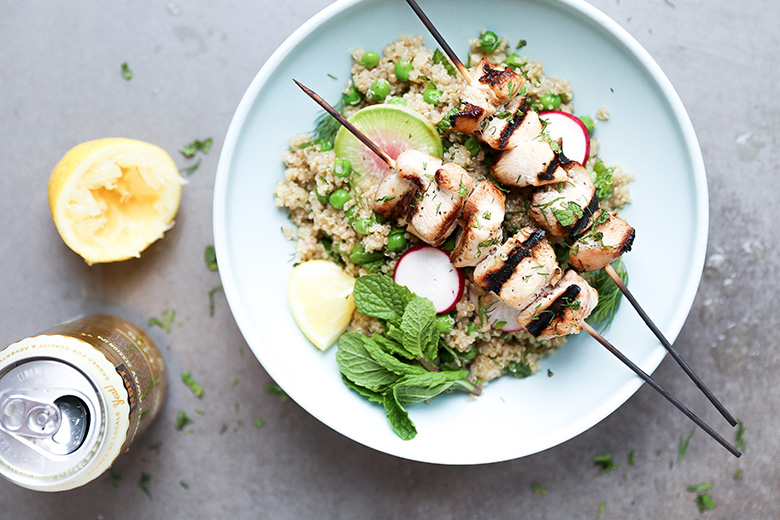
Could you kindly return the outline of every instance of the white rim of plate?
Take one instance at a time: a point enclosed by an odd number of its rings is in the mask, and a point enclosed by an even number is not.
[[[643,46],[615,21],[595,7],[582,0],[552,0],[582,14],[597,24],[625,47],[643,66],[661,89],[673,112],[682,132],[691,162],[697,207],[694,252],[690,262],[691,270],[678,300],[688,309],[692,306],[700,282],[706,256],[709,219],[708,192],[704,162],[691,120],[679,96],[664,72]],[[239,103],[228,128],[218,162],[213,203],[213,231],[217,257],[226,253],[227,244],[226,199],[229,177],[236,143],[257,96],[277,68],[301,42],[324,23],[338,14],[367,0],[338,0],[313,16],[290,35],[265,62],[248,87]],[[533,453],[554,447],[586,431],[603,420],[628,400],[644,383],[636,376],[616,391],[611,399],[594,408],[588,415],[550,439],[549,446]],[[250,341],[253,336],[252,319],[241,306],[230,304],[238,301],[237,281],[228,264],[220,265],[220,275],[227,301],[239,329],[258,360],[274,380],[273,367],[266,367]],[[649,374],[653,373],[667,353],[660,344],[644,362],[637,364]],[[687,319],[688,312],[676,314],[667,329],[667,338],[673,343]],[[435,463],[441,462],[416,458],[360,440],[360,443],[381,452],[412,460]],[[477,464],[498,462],[533,454],[529,453],[481,461],[463,461],[455,464]],[[329,427],[350,438],[348,434],[329,423],[299,402],[302,408]]]

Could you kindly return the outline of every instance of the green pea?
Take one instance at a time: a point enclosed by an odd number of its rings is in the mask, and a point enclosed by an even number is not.
[[[340,177],[349,177],[352,172],[352,168],[351,163],[348,159],[342,158],[337,158],[334,163],[333,170],[335,176]]]
[[[383,224],[387,222],[388,220],[387,218],[383,216],[376,213],[375,212],[373,216],[377,223]]]
[[[440,334],[447,334],[453,330],[455,323],[455,319],[451,315],[447,314],[443,314],[436,317],[436,325],[437,329]]]
[[[359,63],[365,67],[370,69],[375,67],[379,64],[380,58],[379,54],[373,51],[365,52],[361,58]]]
[[[387,243],[387,247],[388,251],[393,252],[400,252],[406,247],[407,243],[407,239],[405,238],[403,230],[391,233],[388,237]]]
[[[374,82],[370,87],[368,93],[369,97],[375,101],[382,102],[389,95],[390,91],[390,85],[385,79],[381,79]]]
[[[500,43],[500,40],[494,31],[486,31],[480,35],[479,40],[479,46],[480,50],[484,53],[491,53],[495,51]]]
[[[329,199],[328,194],[324,195],[320,194],[318,190],[318,186],[315,185],[315,194],[319,202],[324,205],[328,203]]]
[[[350,252],[349,258],[352,263],[356,265],[362,265],[384,259],[384,255],[380,252],[374,252],[368,253],[362,244],[357,244]]]
[[[354,85],[350,85],[347,89],[342,95],[343,102],[348,105],[354,106],[360,103],[362,99],[362,95],[360,91]]]
[[[595,124],[593,120],[593,119],[588,116],[581,116],[578,118],[582,121],[586,128],[589,134],[593,132],[595,128]]]
[[[398,80],[404,82],[409,81],[409,73],[413,70],[413,66],[409,60],[405,58],[401,58],[395,65],[395,74]]]
[[[406,106],[407,104],[407,100],[401,97],[392,97],[388,99],[387,98],[386,103],[389,104],[401,105]]]
[[[540,97],[539,101],[542,106],[543,110],[556,110],[560,106],[561,102],[561,97],[557,94],[549,92]]]
[[[480,146],[479,141],[477,137],[472,135],[465,140],[464,145],[472,157],[476,157],[480,151]]]
[[[357,210],[357,208],[355,204],[345,211],[345,217],[351,223]]]
[[[333,142],[329,140],[325,139],[322,139],[315,141],[315,144],[319,145],[321,151],[328,151],[333,149]]]
[[[514,69],[523,67],[526,64],[518,54],[513,53],[507,57],[505,61],[506,65]]]
[[[424,91],[423,96],[424,101],[431,104],[436,105],[440,103],[443,92],[433,87],[429,87]]]
[[[367,235],[371,226],[376,222],[371,218],[357,218],[352,224],[353,228],[360,234]]]
[[[328,200],[330,204],[334,207],[338,209],[342,209],[346,203],[350,200],[350,195],[346,190],[342,189],[338,189],[331,193]]]

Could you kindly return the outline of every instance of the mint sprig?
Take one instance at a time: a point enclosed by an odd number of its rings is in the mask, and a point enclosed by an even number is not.
[[[459,387],[471,392],[478,392],[478,388],[466,380],[469,371],[447,368],[438,364],[438,355],[440,335],[437,329],[435,308],[430,300],[413,294],[405,287],[396,284],[385,275],[371,274],[356,279],[353,295],[358,312],[384,321],[385,333],[367,336],[354,332],[347,332],[340,337],[336,357],[340,371],[346,384],[360,394],[373,402],[382,404],[393,431],[406,441],[414,438],[417,432],[405,406],[428,400]]]

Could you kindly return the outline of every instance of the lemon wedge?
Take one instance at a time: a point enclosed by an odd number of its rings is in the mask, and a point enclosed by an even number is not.
[[[145,142],[123,138],[105,138],[79,144],[66,153],[54,169],[49,180],[48,195],[51,213],[58,232],[67,245],[89,264],[118,261],[136,257],[174,225],[173,219],[178,210],[181,196],[181,186],[185,183],[171,157],[161,148]]]
[[[293,315],[299,327],[306,337],[320,350],[324,350],[331,346],[346,329],[351,319],[355,306],[352,293],[355,279],[343,271],[341,267],[334,263],[326,260],[312,260],[297,265],[293,270],[288,281],[288,302]]]

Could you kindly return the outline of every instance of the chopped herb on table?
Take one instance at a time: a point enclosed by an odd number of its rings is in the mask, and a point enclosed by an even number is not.
[[[737,429],[735,439],[735,448],[739,450],[745,450],[745,442],[744,437],[745,427],[743,421],[737,421]]]
[[[151,480],[151,476],[143,471],[138,484],[138,485],[141,490],[150,498],[152,497],[148,488],[148,484]]]
[[[256,418],[252,420],[255,427],[259,428],[265,425],[263,420],[259,418]]]
[[[176,422],[175,426],[176,430],[180,431],[193,422],[189,416],[183,411],[179,411],[177,415]]]
[[[204,258],[207,269],[213,271],[218,271],[218,265],[215,248],[213,245],[206,245],[204,252]]]
[[[604,501],[600,501],[602,502],[599,502],[598,511],[597,520],[600,520],[602,517],[606,506]]]
[[[613,469],[617,468],[618,466],[614,461],[611,454],[602,454],[596,455],[593,459],[594,463],[601,468],[601,472],[606,472]]]
[[[696,427],[694,426],[690,432],[687,437],[683,438],[682,435],[680,438],[678,452],[677,461],[678,465],[681,462],[687,451],[689,443],[694,433],[695,433]]]
[[[123,62],[121,65],[121,70],[122,76],[125,80],[129,80],[128,81],[132,79],[134,74],[130,68],[129,67],[127,62]]]
[[[534,492],[540,495],[545,495],[547,494],[547,490],[539,485],[538,484],[534,484],[533,483],[532,488]]]
[[[280,401],[284,402],[289,400],[289,396],[284,392],[278,384],[272,383],[267,386],[265,390],[268,393],[279,397]]]
[[[213,143],[213,139],[210,137],[203,140],[196,140],[184,146],[179,150],[182,155],[187,158],[192,158],[199,152],[206,154],[209,152]]]
[[[597,326],[603,329],[607,329],[610,325],[619,308],[622,297],[622,293],[619,288],[604,270],[602,269],[594,273],[591,285],[598,292],[599,296],[597,305],[587,320],[588,323],[595,327]],[[611,264],[625,285],[628,284],[628,272],[621,258]]]
[[[180,171],[188,175],[190,175],[196,171],[200,167],[202,160],[200,157],[196,162],[191,165],[181,168]]]
[[[179,483],[181,487],[187,490],[191,489],[190,488],[189,484],[185,481],[184,482],[183,480]]]
[[[191,371],[187,370],[182,373],[181,376],[182,381],[193,393],[196,397],[201,398],[204,392],[200,384],[195,381],[191,376]]]
[[[629,453],[629,458],[628,462],[630,466],[636,465],[635,464],[635,460],[636,462],[635,455],[635,450],[631,450]]]
[[[118,489],[120,483],[123,477],[120,475],[111,470],[109,470],[108,475],[108,479],[107,477],[106,482],[116,489]]]
[[[687,490],[691,492],[695,492],[698,493],[710,490],[715,486],[712,482],[709,482],[705,483],[688,486]]]
[[[710,495],[706,492],[696,496],[696,502],[699,512],[703,512],[715,509],[717,505]]]
[[[162,312],[160,317],[154,317],[150,318],[147,322],[149,326],[157,326],[164,329],[167,333],[171,333],[171,327],[175,318],[175,309],[167,309]]]
[[[208,294],[209,300],[209,317],[214,316],[215,308],[215,294],[223,289],[223,287],[221,284],[216,286],[209,290]]]

